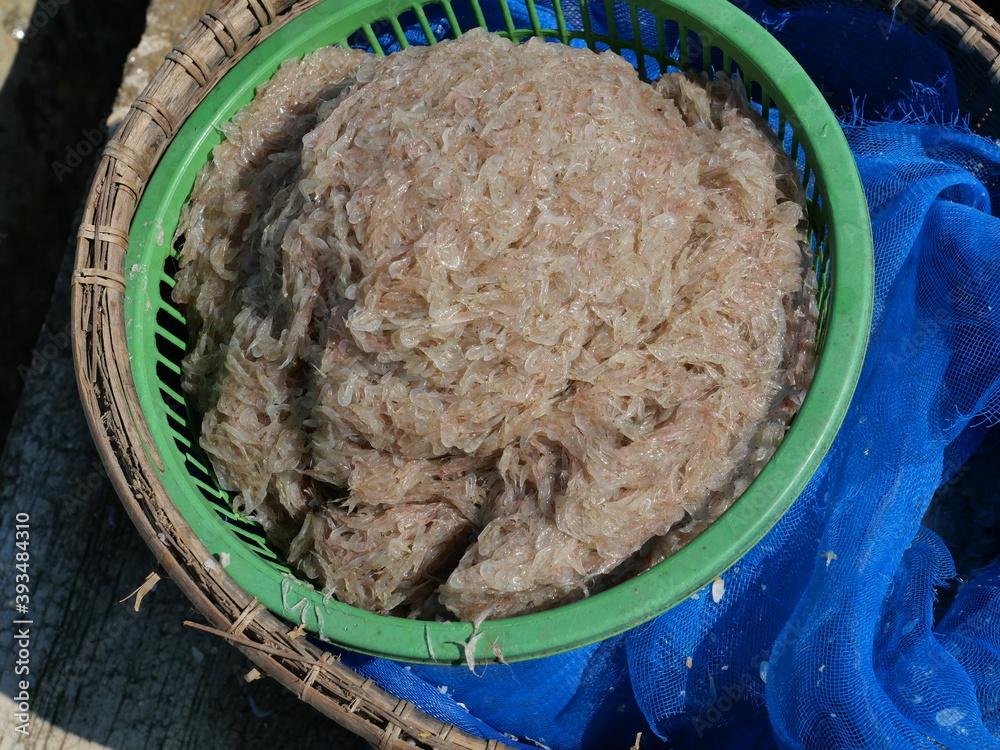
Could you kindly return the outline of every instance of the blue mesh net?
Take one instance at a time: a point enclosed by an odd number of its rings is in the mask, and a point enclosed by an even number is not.
[[[852,406],[830,454],[796,503],[764,540],[723,576],[726,591],[719,602],[706,589],[650,623],[602,643],[533,662],[477,668],[412,666],[345,653],[344,662],[432,715],[472,733],[523,747],[626,749],[641,730],[644,747],[899,747],[1000,748],[1000,560],[955,587],[955,566],[947,545],[922,522],[936,489],[954,472],[1000,415],[1000,218],[1000,147],[962,128],[956,84],[948,56],[930,38],[909,30],[904,12],[891,16],[856,4],[743,1],[740,5],[769,28],[812,75],[842,117],[870,202],[876,250],[876,306],[868,356]],[[516,26],[531,27],[524,7],[512,2]],[[935,600],[946,584],[957,590],[948,602]],[[442,38],[448,29],[431,14],[433,31]],[[556,25],[541,2],[541,25]],[[599,7],[592,20],[598,30],[606,21]]]

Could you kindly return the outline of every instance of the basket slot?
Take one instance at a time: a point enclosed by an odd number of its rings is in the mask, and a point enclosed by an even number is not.
[[[458,38],[463,30],[477,26],[482,16],[482,11],[476,0],[458,0],[454,3],[449,0],[422,5],[415,5],[396,16],[391,16],[362,25],[348,38],[346,46],[371,52],[383,56],[416,45],[433,45],[449,37]]]
[[[165,266],[166,272],[171,276],[175,275],[179,265],[178,257],[184,245],[185,236],[182,231],[176,235],[173,241],[170,245]]]
[[[208,467],[202,463],[191,454],[190,453],[185,456],[188,463],[192,465],[196,470],[202,474],[206,482],[211,481],[211,472]],[[216,488],[215,491],[220,497],[224,497],[225,493]],[[216,483],[212,482],[213,486]]]
[[[655,54],[657,47],[657,28],[662,25],[661,19],[648,9],[634,5],[631,12],[635,34],[635,38],[640,41],[642,51],[651,54]]]
[[[639,51],[641,43],[641,28],[638,22],[637,13],[638,7],[621,0],[613,0],[613,16],[615,28],[621,44]]]
[[[362,29],[365,37],[371,50],[378,56],[384,56],[385,53],[375,33],[369,24],[363,24]]]
[[[276,562],[280,560],[280,556],[272,549],[268,546],[264,537],[255,530],[260,526],[240,514],[229,520],[230,526],[237,536],[253,546],[257,554]]]
[[[584,38],[592,47],[593,30],[592,22],[588,7],[587,0],[578,0]]]
[[[559,33],[560,40],[564,43],[568,43],[569,39],[566,20],[564,12],[562,8],[561,0],[552,0],[552,3],[556,21],[556,26]]]
[[[748,100],[752,101],[751,92],[751,82],[748,78],[742,66],[733,61],[726,65],[726,70],[729,77],[734,80],[739,80],[742,84]]]
[[[639,60],[639,70],[644,81],[655,81],[662,74],[660,61],[658,57],[659,39],[663,26],[662,22],[646,9],[633,5],[630,12],[634,36],[638,41],[637,53]]]
[[[180,432],[186,435],[189,431],[187,425],[187,419],[183,412],[174,407],[171,402],[177,403],[171,396],[170,400],[165,398],[163,404],[165,413],[168,419],[176,423],[176,429]]]
[[[458,38],[463,32],[463,28],[455,14],[450,0],[442,0],[440,5],[448,22],[450,33],[453,38]]]
[[[609,46],[612,51],[619,52],[622,46],[619,33],[617,20],[615,17],[615,5],[613,0],[603,0],[602,4],[607,32],[607,37]]]
[[[171,360],[158,351],[157,354],[156,359],[158,363],[157,368],[159,372],[161,366],[174,375],[174,379],[179,383],[179,379],[181,374],[181,368],[177,363]]]
[[[389,19],[390,25],[399,45],[400,49],[407,49],[410,45],[406,37],[405,33],[396,16]]]
[[[817,273],[817,304],[819,312],[819,317],[817,323],[817,351],[821,352],[825,342],[830,314],[831,280],[831,269],[830,260],[827,249],[828,238],[824,238],[816,255],[819,265],[819,269]]]
[[[488,28],[488,25],[485,19],[482,9],[478,0],[468,0],[469,6],[475,20],[475,25],[480,28]]]
[[[157,311],[155,319],[157,324],[165,333],[169,333],[174,339],[185,342],[187,334],[186,325],[182,318],[178,319],[171,307],[165,306],[161,306]],[[186,345],[182,346],[186,351]]]
[[[509,7],[506,0],[499,0],[499,4],[504,23],[507,31],[507,36],[513,40],[517,40],[517,35]]]
[[[401,49],[415,45],[431,44],[449,38],[457,38],[466,31],[480,26],[479,18],[482,14],[481,9],[477,2],[468,0],[440,0],[420,7],[415,5],[397,15],[393,30]],[[427,25],[426,29],[421,22],[417,12],[418,8],[424,13]],[[406,36],[406,30],[410,31],[411,36],[402,44]],[[396,23],[401,27],[398,31],[395,27]]]
[[[432,28],[423,6],[417,4],[414,9],[419,24],[423,32],[428,45],[434,46],[439,41],[435,33]]]
[[[259,524],[234,509],[233,503],[236,493],[231,493],[221,489],[211,470],[197,458],[186,435],[174,433],[173,438],[184,446],[181,449],[189,477],[200,493],[211,505],[214,512],[225,520],[228,526],[244,541],[252,546],[254,552],[282,571],[289,570],[281,561],[281,556],[267,542],[261,532]]]
[[[398,18],[394,16],[388,19],[389,31],[382,35],[379,40],[382,44],[382,48],[386,53],[397,52],[415,44],[420,44],[418,40],[409,40],[406,35],[406,29],[412,29],[416,23],[416,19],[412,13],[403,13]]]
[[[660,63],[658,58],[649,54],[643,54],[641,58],[642,74],[642,79],[652,83],[656,81],[662,76]]]
[[[180,393],[165,383],[159,383],[159,387],[162,392],[176,403],[186,408],[186,401]]]
[[[808,219],[814,236],[817,251],[818,245],[826,239],[827,229],[827,225],[825,221],[822,206],[815,200],[807,200]]]
[[[250,520],[244,516],[232,510],[231,509],[228,504],[224,504],[214,503],[216,512],[221,516],[227,519],[237,522],[250,523]]]
[[[175,443],[179,451],[183,453],[183,452],[192,448],[191,442],[188,439],[184,434],[175,430],[171,424],[171,423],[168,417],[168,431]]]
[[[279,559],[276,553],[267,546],[265,538],[253,530],[255,526],[245,522],[236,521],[233,528],[236,533],[245,540],[251,543],[256,547],[259,554],[265,554],[273,560]]]
[[[525,5],[527,10],[533,33],[537,36],[543,36],[542,29],[535,3],[531,0],[525,0]]]
[[[717,72],[723,72],[726,70],[725,61],[725,52],[720,48],[713,45],[708,48],[708,53],[705,57],[705,72],[711,76]]]
[[[176,392],[180,392],[180,378],[179,369],[175,364],[172,369],[168,364],[165,364],[161,357],[157,354],[155,368],[157,377],[160,384],[169,387]]]
[[[773,99],[770,93],[767,89],[762,89],[761,94],[761,115],[770,125],[771,121],[771,113],[775,106]]]
[[[171,436],[182,452],[192,449],[192,445],[191,441],[185,433],[184,427],[175,420],[170,412],[167,412],[166,417],[168,426]]]
[[[186,342],[164,329],[161,329],[156,332],[156,337],[157,347],[160,352],[172,360],[179,360],[183,357],[186,350]]]
[[[708,48],[705,46],[701,37],[695,30],[689,30],[688,34],[689,40],[689,50],[688,67],[692,70],[697,71],[708,72],[710,63],[710,56]]]
[[[667,26],[668,22],[658,18],[656,21],[655,35],[656,34],[655,46],[656,54],[660,60],[665,61],[669,58],[667,51]]]
[[[643,54],[645,47],[643,36],[643,27],[640,22],[639,10],[637,6],[632,5],[629,12],[631,25],[631,35],[637,55],[638,69],[643,80],[650,81],[650,74],[646,59],[646,55]]]
[[[669,19],[657,19],[656,30],[656,53],[661,65],[660,75],[677,71],[682,69],[681,54],[679,47],[681,36],[680,27],[677,22]]]
[[[160,310],[181,325],[186,332],[187,320],[181,311],[168,301],[167,303],[160,307]],[[160,288],[162,293],[165,285],[161,283]]]
[[[216,487],[215,484],[208,475],[197,470],[194,466],[190,465],[191,454],[185,454],[185,458],[189,464],[188,468],[188,472],[192,480],[203,494],[209,496],[214,502],[220,500],[228,502],[226,494]]]
[[[817,350],[822,351],[830,312],[831,292],[831,259],[829,253],[829,244],[831,240],[831,231],[823,194],[819,189],[818,181],[813,174],[812,182],[815,197],[807,200],[811,231],[810,236],[813,255],[813,267],[816,285],[819,316],[817,322]]]
[[[696,31],[690,31],[690,56],[689,65],[692,71],[700,71],[704,72],[707,68],[709,55],[707,47],[703,43],[701,36]]]

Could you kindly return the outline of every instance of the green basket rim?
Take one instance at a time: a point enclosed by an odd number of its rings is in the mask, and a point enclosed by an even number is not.
[[[873,304],[873,248],[867,206],[855,163],[842,130],[823,96],[791,55],[760,25],[726,0],[635,0],[632,5],[696,30],[737,60],[749,79],[767,82],[773,102],[796,129],[824,193],[833,281],[824,348],[807,397],[774,456],[734,505],[683,549],[643,574],[590,597],[543,612],[481,623],[474,653],[477,664],[497,661],[494,645],[508,662],[536,658],[590,644],[637,626],[681,602],[731,567],[767,533],[801,492],[827,452],[848,409],[864,358]],[[141,198],[131,229],[126,264],[125,319],[132,374],[143,414],[164,467],[157,472],[169,497],[206,548],[213,554],[229,553],[226,571],[237,584],[277,614],[303,625],[321,639],[354,651],[411,662],[457,664],[465,661],[465,645],[475,631],[467,622],[428,622],[375,614],[326,598],[308,583],[290,576],[255,553],[200,495],[171,436],[159,390],[150,300],[157,304],[160,272],[196,174],[219,139],[218,128],[251,99],[256,86],[271,76],[281,63],[364,29],[370,40],[373,21],[429,5],[397,0],[325,0],[272,33],[220,80],[184,123],[159,162]],[[611,34],[610,47],[629,46]],[[565,33],[552,30],[545,35],[568,39]],[[539,32],[535,29],[518,30],[518,37]]]

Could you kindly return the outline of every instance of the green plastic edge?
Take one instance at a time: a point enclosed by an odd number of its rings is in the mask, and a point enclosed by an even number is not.
[[[638,0],[634,5],[698,31],[705,40],[727,52],[736,51],[746,78],[766,82],[775,105],[792,123],[812,157],[814,172],[823,176],[832,258],[832,298],[823,356],[807,398],[774,457],[736,503],[690,544],[646,573],[591,597],[549,611],[482,623],[474,652],[477,663],[496,662],[495,645],[509,662],[542,657],[597,642],[645,622],[687,598],[734,564],[765,535],[799,494],[830,447],[849,405],[864,357],[873,303],[873,249],[866,201],[847,141],[822,95],[792,57],[775,39],[744,13],[723,0]],[[225,524],[186,479],[187,472],[167,428],[155,370],[156,355],[147,304],[158,299],[159,274],[147,273],[151,259],[161,263],[169,248],[179,213],[199,169],[220,139],[218,127],[251,99],[255,87],[272,75],[281,62],[327,44],[339,43],[364,24],[417,7],[399,0],[364,0],[348,4],[327,0],[274,32],[222,79],[184,124],[168,148],[144,192],[131,228],[126,265],[126,333],[137,393],[151,433],[165,466],[159,477],[179,511],[210,552],[231,556],[226,571],[235,582],[273,611],[337,645],[361,653],[420,663],[464,663],[465,645],[474,632],[470,623],[419,621],[373,614],[324,597],[309,584],[277,573]],[[738,40],[738,48],[722,40]],[[750,61],[768,61],[764,68]]]

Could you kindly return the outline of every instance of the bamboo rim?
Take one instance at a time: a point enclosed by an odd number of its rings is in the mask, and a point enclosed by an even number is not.
[[[1000,22],[972,0],[866,0],[867,4],[885,12],[890,23],[907,27],[920,34],[931,34],[949,54],[958,84],[962,111],[969,115],[969,125],[973,131],[1000,138]]]
[[[302,631],[275,617],[229,578],[177,512],[156,476],[159,459],[143,423],[129,365],[123,312],[124,262],[131,220],[150,175],[181,124],[222,76],[262,40],[320,0],[229,0],[199,18],[174,48],[122,120],[102,154],[84,208],[78,235],[71,302],[74,367],[85,416],[105,469],[128,514],[164,571],[171,577],[209,624],[199,627],[229,641],[252,661],[258,671],[271,677],[316,709],[382,750],[413,747],[440,750],[496,750],[505,746],[494,740],[484,740],[424,714],[411,703],[392,696],[302,637]],[[868,1],[920,33],[934,34],[950,54],[958,77],[962,104],[974,130],[1000,136],[1000,24],[972,0],[872,0]]]

